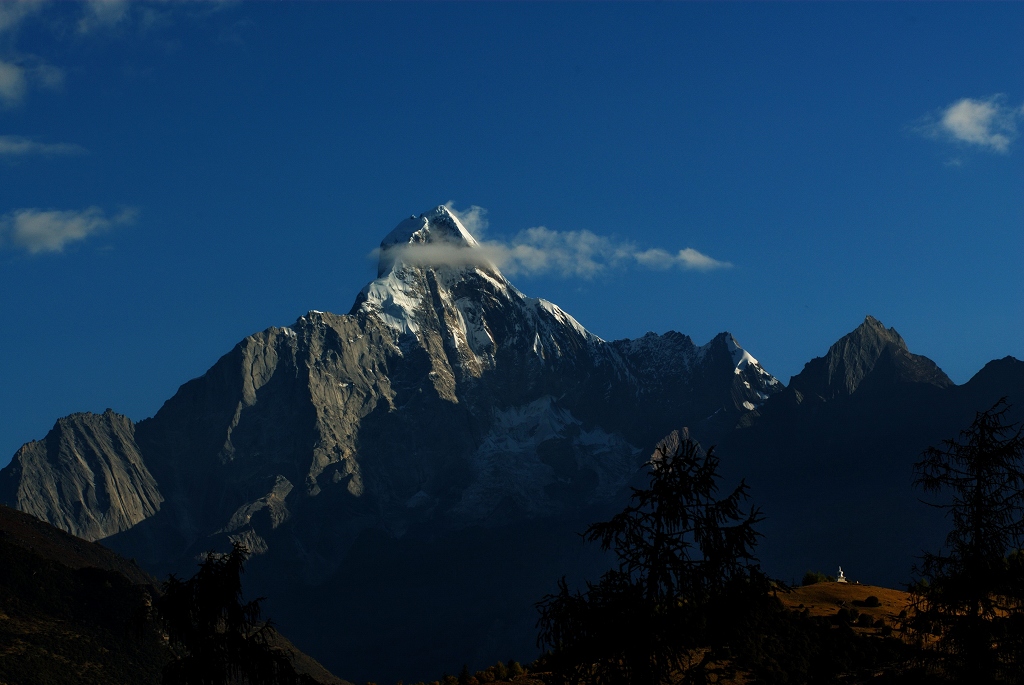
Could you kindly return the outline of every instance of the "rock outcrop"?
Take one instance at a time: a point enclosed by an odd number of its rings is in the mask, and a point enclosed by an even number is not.
[[[80,413],[59,419],[44,439],[27,443],[15,455],[11,463],[0,472],[0,501],[30,514],[74,535],[90,540],[101,539],[130,528],[159,511],[163,499],[156,481],[146,466],[135,440],[135,428],[131,420],[108,409],[104,414]]]

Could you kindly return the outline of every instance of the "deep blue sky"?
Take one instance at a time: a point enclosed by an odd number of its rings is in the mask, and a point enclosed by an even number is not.
[[[931,357],[957,382],[964,382],[988,360],[1010,354],[1024,359],[1024,140],[1024,4],[366,3],[2,4],[0,8],[0,323],[0,466],[26,441],[41,438],[59,415],[111,407],[137,420],[152,415],[180,384],[202,373],[244,336],[272,325],[287,325],[311,308],[346,313],[359,289],[376,274],[369,253],[401,218],[446,202],[487,209],[485,240],[509,244],[526,228],[542,226],[568,247],[587,230],[624,254],[690,248],[732,266],[714,269],[650,268],[630,258],[601,262],[589,277],[571,268],[519,272],[509,277],[524,293],[552,300],[606,340],[679,329],[701,344],[725,329],[784,382],[870,313],[902,333],[913,351]]]

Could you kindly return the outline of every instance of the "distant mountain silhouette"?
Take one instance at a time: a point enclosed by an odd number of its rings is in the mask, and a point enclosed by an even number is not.
[[[1009,396],[1017,419],[1024,417],[1024,363],[1011,357],[991,362],[964,385],[956,387],[932,360],[910,353],[900,335],[869,316],[859,327],[833,345],[825,356],[810,361],[785,389],[768,400],[753,421],[722,439],[718,451],[731,474],[748,478],[754,499],[763,505],[767,518],[762,553],[768,568],[784,578],[799,579],[805,571],[842,566],[860,580],[893,587],[909,581],[914,559],[925,549],[939,549],[949,525],[937,511],[920,503],[923,493],[913,488],[913,465],[926,447],[955,436],[974,419],[974,413],[992,406],[1000,397]]]

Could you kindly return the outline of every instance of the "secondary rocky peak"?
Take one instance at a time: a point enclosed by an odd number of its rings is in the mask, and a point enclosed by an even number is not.
[[[813,394],[825,399],[853,395],[868,377],[882,372],[890,382],[919,382],[945,387],[953,383],[938,366],[928,358],[911,353],[901,335],[894,328],[887,328],[878,320],[868,314],[862,324],[832,345],[826,355],[808,362],[800,373],[791,380],[790,386],[804,395]]]
[[[96,540],[127,529],[158,511],[164,499],[155,480],[144,463],[135,439],[135,427],[131,420],[108,409],[104,414],[78,413],[59,419],[44,439],[28,443],[18,450],[9,467],[0,472],[0,502],[29,513],[87,540]]]

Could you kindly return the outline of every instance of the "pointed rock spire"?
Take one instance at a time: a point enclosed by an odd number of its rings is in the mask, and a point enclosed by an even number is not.
[[[884,368],[888,379],[899,382],[922,382],[944,387],[953,383],[931,359],[910,352],[902,336],[893,328],[887,328],[878,320],[868,314],[862,324],[832,345],[825,356],[816,358],[806,364],[801,373],[791,379],[790,387],[805,395],[817,395],[825,399],[852,395],[869,376],[877,375]]]

